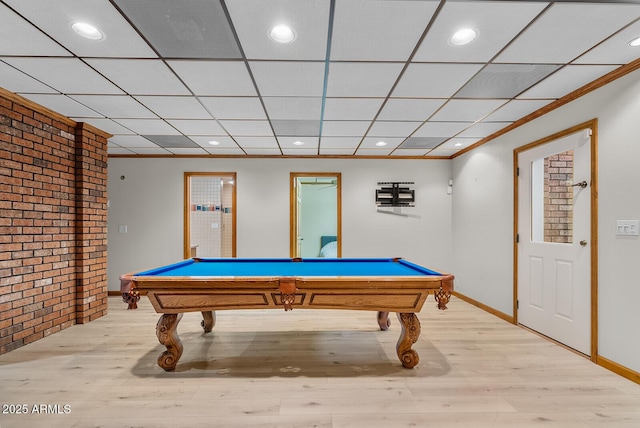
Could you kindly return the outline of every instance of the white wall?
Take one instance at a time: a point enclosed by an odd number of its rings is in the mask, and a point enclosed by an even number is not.
[[[342,257],[401,257],[432,268],[449,272],[452,268],[451,229],[451,196],[446,194],[447,184],[451,176],[451,160],[301,159],[150,159],[111,158],[109,162],[108,199],[108,282],[110,290],[119,290],[118,275],[174,262],[183,259],[183,175],[184,171],[237,172],[237,257],[289,257],[289,172],[342,172]],[[415,181],[416,208],[402,208],[407,217],[376,213],[375,190],[378,181]],[[127,234],[119,233],[119,225],[127,225]]]
[[[636,71],[618,80],[453,160],[452,168],[454,183],[453,206],[453,230],[454,272],[456,276],[456,289],[465,295],[512,316],[513,282],[513,149],[594,118],[598,119],[598,154],[597,158],[599,183],[598,206],[599,212],[598,243],[599,263],[598,267],[599,309],[598,331],[599,339],[597,354],[640,373],[640,337],[637,333],[637,327],[640,323],[640,240],[636,237],[615,237],[615,219],[640,219],[640,128],[637,121],[640,116],[640,72]]]

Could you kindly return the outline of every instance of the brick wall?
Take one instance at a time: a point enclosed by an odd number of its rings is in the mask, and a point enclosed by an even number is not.
[[[573,188],[568,186],[572,185],[573,175],[573,151],[569,151],[545,158],[544,165],[545,184],[544,205],[544,242],[571,243],[573,238]]]
[[[107,313],[106,260],[106,214],[107,134],[49,111],[14,94],[0,89],[0,355],[75,324],[88,322]]]

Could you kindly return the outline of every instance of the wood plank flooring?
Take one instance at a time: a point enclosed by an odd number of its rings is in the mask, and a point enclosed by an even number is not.
[[[438,311],[431,297],[419,315],[422,326],[421,338],[414,346],[422,358],[416,369],[402,369],[394,350],[400,327],[394,316],[389,332],[378,331],[374,313],[355,311],[219,311],[214,333],[202,334],[199,314],[186,314],[177,328],[185,348],[175,372],[165,372],[156,365],[157,356],[164,350],[155,337],[155,325],[159,317],[144,297],[138,310],[128,311],[118,297],[109,298],[109,315],[88,324],[75,326],[0,357],[0,412],[0,424],[0,428],[27,427],[357,427],[471,427],[629,428],[640,427],[640,386],[532,333],[508,323],[454,297],[447,311]],[[16,406],[26,405],[26,414],[15,414]]]

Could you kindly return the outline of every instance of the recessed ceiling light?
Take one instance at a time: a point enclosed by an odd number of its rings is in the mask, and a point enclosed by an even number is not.
[[[76,22],[71,25],[71,27],[76,33],[85,38],[92,40],[102,40],[106,37],[99,29],[90,24],[81,22]]]
[[[455,147],[459,147],[463,145],[462,143],[455,143],[454,145]]]
[[[213,140],[211,141],[209,141],[208,144],[215,146],[219,145],[220,143],[220,142]]]
[[[302,141],[294,141],[292,144],[296,146],[300,146],[306,144]]]
[[[465,45],[473,41],[477,36],[477,31],[471,28],[463,28],[454,33],[450,40],[451,44],[458,46]]]
[[[387,143],[383,141],[380,141],[375,144],[375,145],[379,147],[382,147],[387,145]]]
[[[637,37],[635,38],[629,42],[629,46],[635,47],[640,46],[640,37]]]
[[[269,37],[273,40],[278,43],[287,44],[285,43],[290,43],[295,40],[296,36],[295,32],[289,27],[285,25],[277,25],[272,28],[269,32]]]

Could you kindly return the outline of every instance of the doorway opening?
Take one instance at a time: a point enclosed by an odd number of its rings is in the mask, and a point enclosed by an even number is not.
[[[326,257],[330,258],[341,257],[342,248],[341,239],[341,173],[325,173],[304,172],[306,173],[290,173],[290,257]]]
[[[184,177],[184,217],[185,221],[184,238],[184,258],[201,257],[236,257],[236,173],[219,173],[185,172]]]

